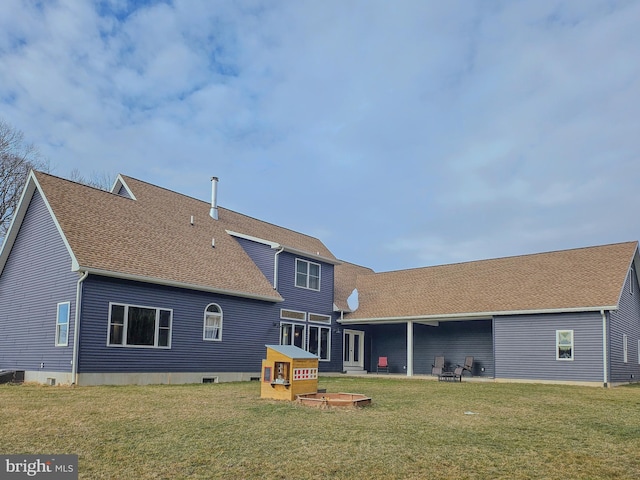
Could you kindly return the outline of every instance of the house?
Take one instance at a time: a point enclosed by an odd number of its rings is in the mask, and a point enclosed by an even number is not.
[[[466,355],[474,355],[474,375],[497,381],[536,381],[609,385],[634,381],[640,376],[640,296],[636,274],[639,257],[637,242],[381,273],[337,259],[319,239],[246,216],[218,206],[218,179],[212,179],[212,202],[205,202],[120,174],[110,193],[40,172],[31,172],[0,254],[0,370],[25,371],[25,381],[87,385],[101,384],[214,382],[258,379],[266,345],[292,345],[317,356],[319,374],[374,371],[378,356],[388,356],[391,372],[411,376],[429,373],[434,356],[443,355],[450,364],[460,363]]]
[[[345,333],[355,337],[361,348],[369,344],[371,360],[386,355],[392,371],[409,375],[429,373],[435,356],[444,355],[449,364],[462,364],[466,355],[474,356],[474,375],[492,378],[498,381],[535,381],[605,385],[636,381],[640,376],[640,294],[637,276],[639,257],[637,241],[610,245],[381,273],[362,273],[351,278],[351,284],[358,292],[358,308],[343,315],[341,322]],[[335,268],[350,269],[346,264]]]
[[[318,239],[245,216],[217,206],[217,179],[213,179],[211,205],[126,176],[118,176],[111,193],[38,172],[31,173],[0,255],[0,370],[25,370],[25,381],[80,384],[171,383],[244,380],[259,377],[266,344],[295,345],[319,356],[320,372],[342,371],[341,344],[337,331],[333,303],[333,271],[338,259]]]

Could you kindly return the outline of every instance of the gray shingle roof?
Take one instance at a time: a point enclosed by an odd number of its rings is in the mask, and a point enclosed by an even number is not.
[[[617,306],[625,280],[638,246],[637,241],[617,244],[430,267],[382,273],[358,275],[356,284],[359,294],[359,307],[355,312],[345,315],[345,320],[374,319],[413,317],[463,316],[483,313],[594,309]]]
[[[282,298],[240,245],[226,230],[231,230],[291,246],[315,256],[318,252],[329,258],[335,258],[318,239],[254,219],[223,208],[219,208],[219,220],[213,220],[209,215],[210,204],[130,177],[120,176],[135,196],[135,200],[36,171],[35,175],[81,269],[110,272],[128,276],[146,278],[156,282],[174,283],[195,288],[278,301]],[[194,224],[189,223],[194,216]]]

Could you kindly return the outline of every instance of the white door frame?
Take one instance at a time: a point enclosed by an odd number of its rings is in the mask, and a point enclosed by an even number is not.
[[[357,368],[364,369],[364,342],[365,332],[358,330],[351,330],[343,329],[343,369],[352,368]]]

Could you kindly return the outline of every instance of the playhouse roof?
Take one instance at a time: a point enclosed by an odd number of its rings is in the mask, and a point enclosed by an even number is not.
[[[300,348],[292,345],[264,345],[269,349],[271,349],[289,358],[296,359],[318,359],[318,356]]]

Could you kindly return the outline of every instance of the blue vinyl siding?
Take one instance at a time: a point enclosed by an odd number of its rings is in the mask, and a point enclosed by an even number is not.
[[[620,382],[638,381],[640,377],[640,366],[638,362],[638,341],[640,337],[640,290],[636,281],[632,294],[630,290],[631,274],[626,280],[620,299],[618,310],[610,312],[608,343],[610,355],[610,381],[615,383]],[[623,362],[623,334],[628,336],[628,363]],[[632,279],[635,283],[635,274]]]
[[[71,271],[71,258],[39,192],[35,191],[0,280],[0,368],[67,372],[71,371],[76,289],[78,274]],[[55,347],[57,306],[58,302],[70,302],[68,342],[67,347]]]
[[[457,364],[463,365],[466,356],[474,356],[473,376],[494,376],[492,320],[475,320],[467,321],[441,322],[438,327],[419,325],[414,325],[414,373],[421,373],[430,374],[432,365],[435,357],[444,355],[446,363],[452,371]]]
[[[496,378],[515,379],[598,382],[603,380],[602,316],[599,312],[528,315],[495,317],[494,324],[495,373]],[[565,361],[556,359],[556,330],[574,330],[574,361]]]
[[[373,326],[365,334],[365,354],[369,362],[368,370],[372,372],[376,372],[377,361],[380,356],[386,356],[388,360],[389,370],[390,373],[402,373],[406,374],[407,352],[407,329],[406,324],[392,324],[388,325],[379,325]],[[370,345],[370,355],[367,355],[367,345]]]
[[[333,265],[321,262],[309,257],[305,257],[282,251],[278,256],[278,263],[277,288],[284,301],[278,305],[278,322],[280,309],[286,309],[330,316],[332,320],[330,339],[330,361],[321,361],[319,365],[320,371],[342,371],[342,335],[336,332],[336,316],[333,311],[334,275]],[[267,245],[241,238],[236,239],[269,281],[273,283],[276,250]],[[296,258],[312,261],[321,265],[320,291],[301,288],[295,286],[295,264]],[[307,325],[326,326],[316,323],[296,322]],[[278,337],[276,343],[280,342]]]
[[[95,276],[91,276],[84,281],[79,373],[118,372],[258,372],[266,352],[265,345],[279,343],[280,304],[196,291]],[[107,346],[109,302],[114,302],[167,309],[171,309],[173,313],[170,349],[163,349]],[[203,341],[203,325],[205,308],[212,303],[219,305],[224,315],[222,342]],[[326,371],[331,365],[321,361],[319,369]]]
[[[278,319],[279,309],[278,304],[190,290],[101,277],[91,276],[84,282],[79,373],[108,372],[196,372],[200,371],[237,372],[258,372],[265,354],[265,345],[277,342],[278,328],[272,324]],[[173,310],[170,349],[107,346],[109,302],[114,302]],[[204,311],[211,302],[219,305],[224,315],[222,342],[212,342],[203,340]]]
[[[281,308],[289,308],[295,310],[302,310],[315,313],[327,315],[332,315],[333,311],[334,276],[333,265],[320,262],[312,258],[304,257],[292,254],[288,252],[282,252],[279,257],[278,290],[285,300]],[[295,258],[307,260],[321,264],[321,270],[320,291],[297,287],[295,285]]]
[[[444,355],[446,363],[453,369],[458,364],[463,364],[465,356],[474,356],[474,364],[473,375],[493,377],[494,371],[493,367],[492,328],[492,322],[488,320],[476,320],[474,321],[462,321],[442,322],[436,327],[414,323],[413,327],[414,351],[414,374],[430,374],[435,356]],[[378,356],[387,356],[390,364],[390,371],[394,373],[406,373],[407,333],[407,324],[402,324],[376,326],[371,329],[372,349],[370,370],[375,371],[375,364]]]
[[[249,256],[273,286],[274,274],[275,255],[276,251],[269,246],[264,244],[241,238],[235,238]]]
[[[333,265],[318,261],[312,258],[304,257],[287,252],[282,252],[279,256],[278,264],[279,268],[278,275],[278,290],[284,299],[279,308],[330,316],[332,320],[331,327],[331,354],[329,362],[323,361],[319,362],[320,371],[342,371],[342,335],[336,332],[335,315],[333,311],[334,277],[334,270]],[[320,290],[318,291],[295,286],[295,262],[296,258],[312,261],[321,265],[321,271]],[[321,324],[307,322],[307,325],[319,325]]]
[[[128,191],[127,190],[124,186],[121,186],[117,193],[119,195],[127,198],[131,198]]]

